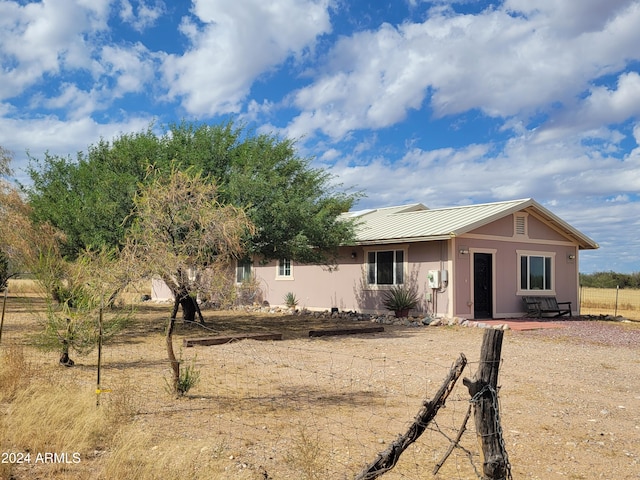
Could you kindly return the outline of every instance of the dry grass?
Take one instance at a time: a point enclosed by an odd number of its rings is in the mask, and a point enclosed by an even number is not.
[[[0,401],[13,400],[18,391],[28,385],[33,374],[32,367],[25,355],[23,345],[10,345],[0,351]]]
[[[103,411],[96,408],[94,395],[90,395],[87,390],[78,385],[69,385],[62,382],[52,383],[45,381],[36,381],[18,394],[8,410],[7,428],[12,432],[11,443],[17,448],[23,451],[42,452],[88,452],[100,446],[105,440],[105,434],[109,426]]]
[[[131,426],[120,430],[113,442],[110,453],[104,458],[101,478],[116,478],[122,480],[162,480],[172,478],[181,478],[197,480],[208,480],[214,478],[225,478],[227,474],[228,460],[225,456],[225,448],[224,443],[213,445],[206,441],[182,442],[174,438],[159,438],[151,432],[142,431],[136,426]],[[251,478],[249,472],[242,476],[242,471],[233,472],[233,478],[244,479]]]
[[[41,289],[36,281],[29,279],[9,279],[8,284],[8,290],[10,294],[15,295],[22,295],[20,296],[30,295],[41,294]]]
[[[582,315],[617,315],[625,317],[632,320],[640,320],[640,290],[632,289],[606,289],[582,287],[580,291],[581,299],[580,306]]]

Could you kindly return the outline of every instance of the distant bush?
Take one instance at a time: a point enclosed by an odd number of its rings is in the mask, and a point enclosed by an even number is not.
[[[590,274],[580,274],[580,285],[585,287],[600,288],[627,288],[640,289],[640,272],[629,274],[619,273],[610,271],[608,272],[598,272]]]

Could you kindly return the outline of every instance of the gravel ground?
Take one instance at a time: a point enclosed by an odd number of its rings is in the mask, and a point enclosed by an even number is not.
[[[525,336],[537,338],[561,339],[573,342],[595,344],[617,347],[633,347],[640,348],[640,328],[638,328],[638,322],[618,322],[586,320],[568,320],[560,322],[564,327],[560,329],[546,329],[534,330],[522,332]]]

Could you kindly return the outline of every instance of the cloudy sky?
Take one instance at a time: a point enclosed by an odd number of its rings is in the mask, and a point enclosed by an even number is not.
[[[532,197],[599,243],[601,249],[582,253],[581,271],[640,272],[640,0],[506,0],[502,1],[340,0],[49,0],[37,2],[0,0],[0,145],[14,151],[17,177],[26,161],[26,151],[38,158],[45,152],[72,156],[101,139],[183,119],[215,123],[233,117],[261,131],[298,139],[301,155],[315,157],[314,165],[329,169],[343,185],[367,192],[359,208],[418,202],[437,207]]]

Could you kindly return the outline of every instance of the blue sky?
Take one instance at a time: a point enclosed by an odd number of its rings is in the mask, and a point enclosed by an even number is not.
[[[314,165],[329,169],[343,185],[367,192],[358,209],[420,201],[432,208],[531,197],[601,244],[601,249],[581,254],[581,271],[640,272],[640,0],[549,0],[461,1],[233,0],[51,0],[39,2],[0,1],[0,145],[15,152],[13,168],[19,178],[28,156],[41,157],[45,151],[72,157],[100,139],[185,119],[217,123],[231,116],[257,130],[297,139],[300,154],[314,158]]]

